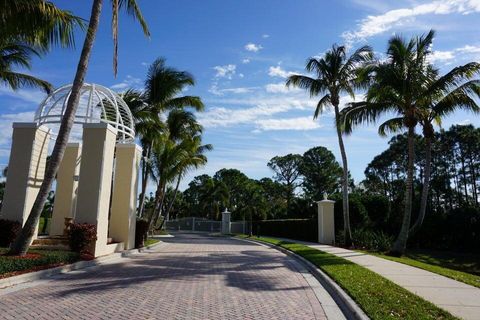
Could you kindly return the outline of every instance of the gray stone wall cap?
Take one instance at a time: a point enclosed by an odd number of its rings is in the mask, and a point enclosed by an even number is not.
[[[107,129],[115,134],[117,134],[117,130],[112,126],[110,124],[104,123],[86,123],[82,125],[84,129]]]
[[[319,201],[316,201],[316,203],[334,203],[337,201],[331,200],[323,200]]]

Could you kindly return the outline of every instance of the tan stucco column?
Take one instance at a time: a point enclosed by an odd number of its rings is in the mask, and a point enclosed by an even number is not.
[[[114,183],[114,187],[112,197],[111,213],[109,231],[110,237],[119,242],[123,242],[126,250],[134,248],[135,244],[136,211],[138,182],[138,172],[142,149],[135,144],[117,144],[116,149],[116,153]]]
[[[335,241],[334,216],[334,207],[335,201],[325,199],[317,202],[318,206],[318,242],[323,244],[334,245]]]
[[[103,123],[92,123],[83,125],[83,142],[81,156],[80,173],[78,185],[78,192],[75,213],[75,222],[80,223],[88,223],[97,225],[97,238],[94,255],[99,256],[106,254],[108,227],[108,221],[109,205],[114,157],[114,152],[116,137],[116,130],[110,125]]]
[[[8,166],[8,170],[4,198],[0,218],[17,221],[23,225],[26,221],[37,195],[44,178],[50,133],[49,129],[44,126],[37,127],[37,123],[13,123],[13,129],[12,146]]]
[[[74,213],[78,183],[78,178],[80,165],[81,145],[78,143],[69,143],[67,147],[62,161],[57,174],[54,206],[53,211],[49,235],[62,235],[65,225],[65,218],[72,218]]]

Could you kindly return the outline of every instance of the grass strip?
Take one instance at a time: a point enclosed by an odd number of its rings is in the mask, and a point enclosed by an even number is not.
[[[153,238],[149,238],[144,242],[144,246],[147,247],[157,243],[161,241],[158,239]]]
[[[364,311],[371,319],[457,319],[446,311],[425,300],[385,278],[361,266],[340,257],[303,245],[265,237],[251,238],[253,239],[276,245],[291,251],[303,257],[318,267],[337,283]],[[248,236],[239,236],[242,238],[248,238]]]
[[[401,263],[422,269],[456,280],[476,287],[480,288],[480,276],[456,270],[451,269],[438,265],[423,262],[408,256],[399,257],[395,257],[384,255],[384,254],[368,252],[368,253],[382,258]]]
[[[7,248],[0,248],[0,278],[3,278],[27,272],[40,270],[58,266],[75,262],[79,260],[79,254],[70,251],[50,250],[29,250],[25,257],[10,256],[2,255],[7,252]]]

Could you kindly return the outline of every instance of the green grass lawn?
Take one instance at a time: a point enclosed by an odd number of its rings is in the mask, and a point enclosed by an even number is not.
[[[11,276],[25,272],[39,270],[66,264],[72,263],[79,260],[79,254],[73,252],[67,251],[36,250],[29,250],[26,257],[20,257],[8,256],[2,255],[7,252],[7,248],[0,248],[0,278]]]
[[[393,257],[377,253],[370,253],[370,254],[401,263],[416,267],[460,281],[467,284],[480,288],[480,255],[468,254],[461,254],[448,252],[428,251],[412,251],[401,257]]]
[[[144,246],[146,247],[150,246],[156,243],[160,242],[160,240],[158,239],[153,238],[149,238],[145,241]]]
[[[257,238],[253,239],[280,246],[301,256],[313,263],[327,274],[350,295],[371,319],[456,319],[454,316],[425,300],[379,275],[361,266],[339,257],[301,244],[297,244],[270,238],[263,237]],[[246,236],[240,236],[243,238],[249,238]]]

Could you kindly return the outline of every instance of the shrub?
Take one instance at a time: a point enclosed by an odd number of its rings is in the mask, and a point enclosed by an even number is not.
[[[352,235],[354,243],[357,248],[365,249],[375,251],[386,251],[390,249],[393,239],[393,238],[380,231],[377,232],[365,229],[356,229],[352,231]]]
[[[85,223],[73,223],[70,228],[68,234],[69,244],[71,249],[76,252],[83,253],[87,253],[90,249],[92,243],[97,240],[96,233],[96,225]]]
[[[271,220],[253,221],[253,234],[280,237],[298,240],[317,242],[318,240],[318,224],[316,219],[287,219],[283,220]]]
[[[147,238],[149,227],[149,226],[148,222],[144,220],[138,219],[136,222],[135,243],[135,248],[139,248],[144,247],[144,243]]]
[[[21,225],[19,222],[10,220],[0,219],[0,247],[9,247],[11,244],[15,239],[21,230]]]

